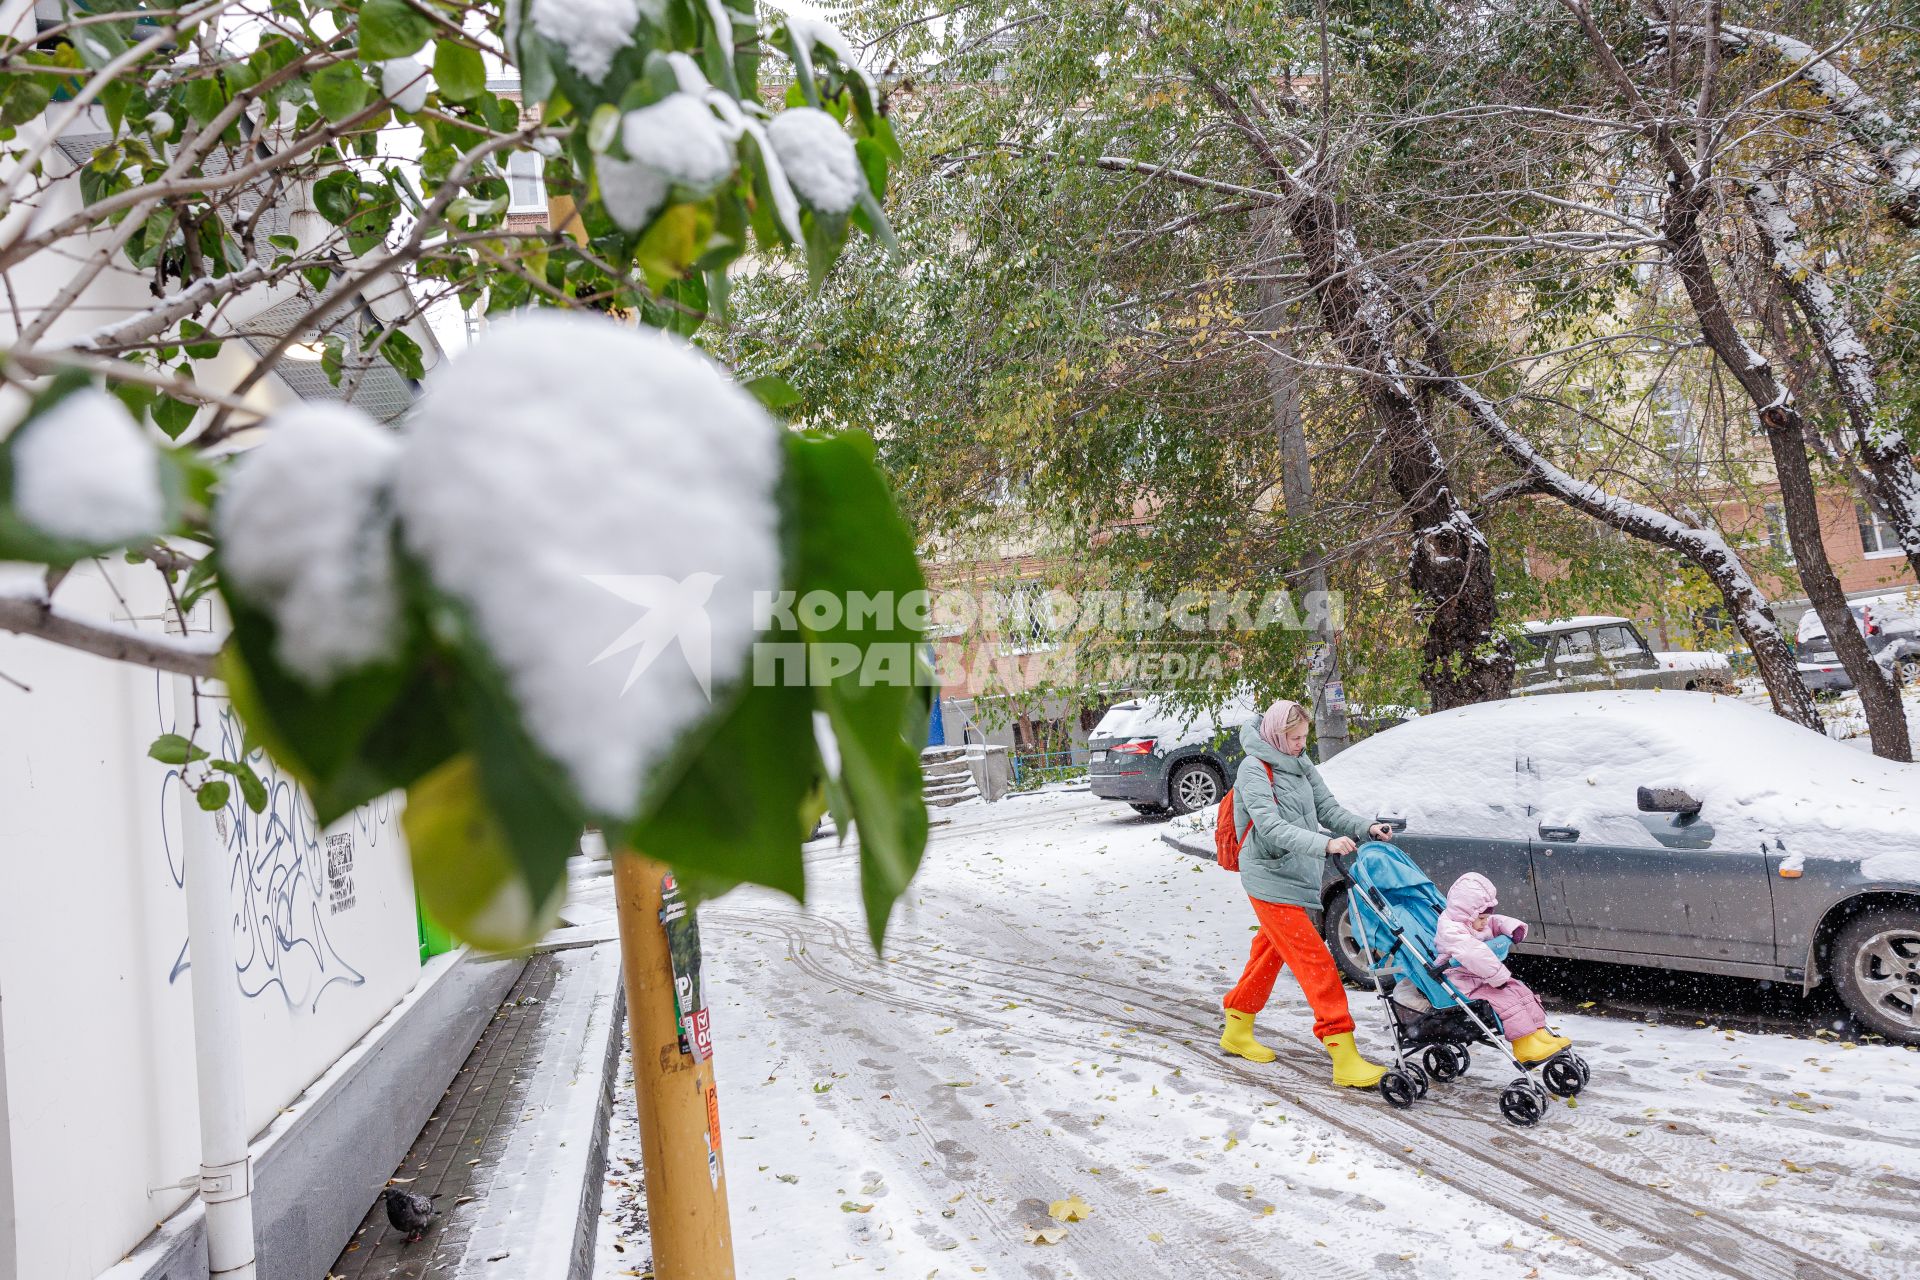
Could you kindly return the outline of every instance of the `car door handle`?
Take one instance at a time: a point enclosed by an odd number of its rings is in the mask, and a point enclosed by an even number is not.
[[[1558,841],[1577,841],[1580,833],[1578,828],[1567,826],[1551,826],[1543,825],[1538,828],[1539,835],[1544,839]]]

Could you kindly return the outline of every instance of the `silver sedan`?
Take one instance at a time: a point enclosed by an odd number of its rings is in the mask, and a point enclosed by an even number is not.
[[[1920,1044],[1920,765],[1888,762],[1730,698],[1645,691],[1555,694],[1483,704],[1424,717],[1368,739],[1323,765],[1322,774],[1342,804],[1365,815],[1405,824],[1397,839],[1443,891],[1465,870],[1480,871],[1498,886],[1502,911],[1531,922],[1521,952],[1814,985],[1829,981],[1862,1024],[1889,1039]],[[1345,886],[1330,862],[1324,889],[1328,938],[1350,974],[1359,974],[1358,954],[1345,930]]]

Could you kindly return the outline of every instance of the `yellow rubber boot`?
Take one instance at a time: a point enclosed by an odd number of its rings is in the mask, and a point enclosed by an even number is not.
[[[1510,1044],[1516,1060],[1524,1063],[1532,1063],[1544,1061],[1572,1044],[1571,1040],[1554,1034],[1543,1028],[1530,1033]]]
[[[1225,1052],[1239,1056],[1256,1063],[1265,1063],[1273,1061],[1277,1055],[1272,1049],[1258,1042],[1253,1035],[1254,1015],[1239,1010],[1227,1009],[1225,1013],[1226,1020],[1220,1046]]]
[[[1360,1088],[1370,1088],[1377,1084],[1386,1071],[1385,1067],[1365,1059],[1355,1045],[1353,1034],[1349,1032],[1327,1036],[1322,1041],[1332,1058],[1334,1069],[1333,1080],[1336,1085]]]

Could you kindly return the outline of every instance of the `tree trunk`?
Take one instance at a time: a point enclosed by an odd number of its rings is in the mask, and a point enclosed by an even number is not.
[[[1825,551],[1814,486],[1804,441],[1805,424],[1769,362],[1741,336],[1723,302],[1698,225],[1698,208],[1706,193],[1705,186],[1693,185],[1674,192],[1666,202],[1663,230],[1673,265],[1688,295],[1704,339],[1753,403],[1774,459],[1791,548],[1803,586],[1862,701],[1876,755],[1900,761],[1911,760],[1908,728],[1898,689],[1881,673],[1853,619],[1845,595]]]
[[[1824,731],[1822,720],[1799,672],[1795,656],[1781,632],[1771,608],[1738,557],[1716,530],[1686,525],[1663,512],[1607,493],[1596,485],[1575,479],[1534,450],[1491,401],[1456,377],[1431,331],[1428,340],[1442,392],[1467,412],[1471,420],[1540,489],[1590,517],[1633,536],[1677,551],[1699,567],[1718,589],[1739,632],[1753,653],[1776,714],[1817,731]]]
[[[1853,444],[1870,477],[1877,507],[1894,529],[1915,576],[1920,581],[1920,475],[1905,437],[1878,420],[1879,394],[1873,360],[1842,304],[1808,260],[1798,227],[1782,195],[1769,181],[1754,181],[1748,186],[1748,203],[1768,252],[1768,265],[1784,291],[1797,304],[1831,372],[1853,432]]]
[[[1340,225],[1335,202],[1324,192],[1308,189],[1289,211],[1289,221],[1305,256],[1325,328],[1351,364],[1369,373],[1367,392],[1387,450],[1389,480],[1409,514],[1413,535],[1407,575],[1428,628],[1423,646],[1421,680],[1435,711],[1507,697],[1510,692],[1514,661],[1509,644],[1493,630],[1496,611],[1491,557],[1485,538],[1455,496],[1426,413],[1405,376],[1405,367],[1393,348],[1393,320],[1381,282],[1359,253],[1350,231]]]
[[[1270,349],[1264,361],[1275,433],[1281,452],[1283,501],[1288,522],[1311,521],[1315,509],[1309,452],[1301,410],[1301,369],[1289,358],[1291,325],[1278,284],[1263,276],[1256,290],[1260,308],[1256,323]],[[1318,758],[1322,763],[1336,755],[1350,743],[1344,698],[1329,698],[1328,687],[1339,688],[1337,637],[1331,610],[1316,611],[1314,659],[1306,682],[1306,699],[1313,716]],[[1329,580],[1323,563],[1317,562],[1306,572],[1306,590],[1325,599]],[[1272,228],[1274,220],[1264,216],[1259,221]]]
[[[1410,516],[1412,548],[1407,572],[1416,600],[1416,615],[1427,622],[1420,677],[1434,711],[1507,697],[1510,692],[1514,660],[1508,642],[1494,631],[1496,608],[1490,550],[1468,511],[1457,502],[1427,416],[1405,377],[1404,365],[1394,348],[1394,319],[1383,283],[1360,253],[1350,229],[1342,226],[1332,193],[1296,175],[1243,105],[1201,66],[1188,68],[1226,114],[1285,196],[1281,209],[1304,256],[1324,327],[1350,364],[1366,372],[1368,394],[1389,460],[1388,477]]]

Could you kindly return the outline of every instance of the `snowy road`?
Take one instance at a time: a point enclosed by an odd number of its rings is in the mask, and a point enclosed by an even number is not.
[[[1252,920],[1235,878],[1168,850],[1156,825],[1082,795],[1056,794],[966,810],[936,836],[882,961],[871,956],[855,909],[854,856],[825,848],[810,858],[814,900],[805,911],[769,894],[738,894],[703,910],[740,1274],[753,1280],[877,1274],[919,1277],[1372,1276],[1894,1277],[1920,1267],[1920,1053],[1884,1046],[1560,1016],[1595,1069],[1590,1090],[1528,1132],[1505,1124],[1495,1106],[1501,1074],[1483,1051],[1465,1081],[1440,1086],[1411,1113],[1332,1086],[1298,989],[1284,977],[1260,1028],[1282,1057],[1260,1068],[1217,1052],[1217,1001],[1242,962]],[[1362,1044],[1385,1045],[1375,1006],[1355,992]],[[1066,1224],[1048,1217],[1048,1203],[1078,1194],[1092,1213]],[[1065,1229],[1056,1243],[1035,1242],[1036,1229]]]

